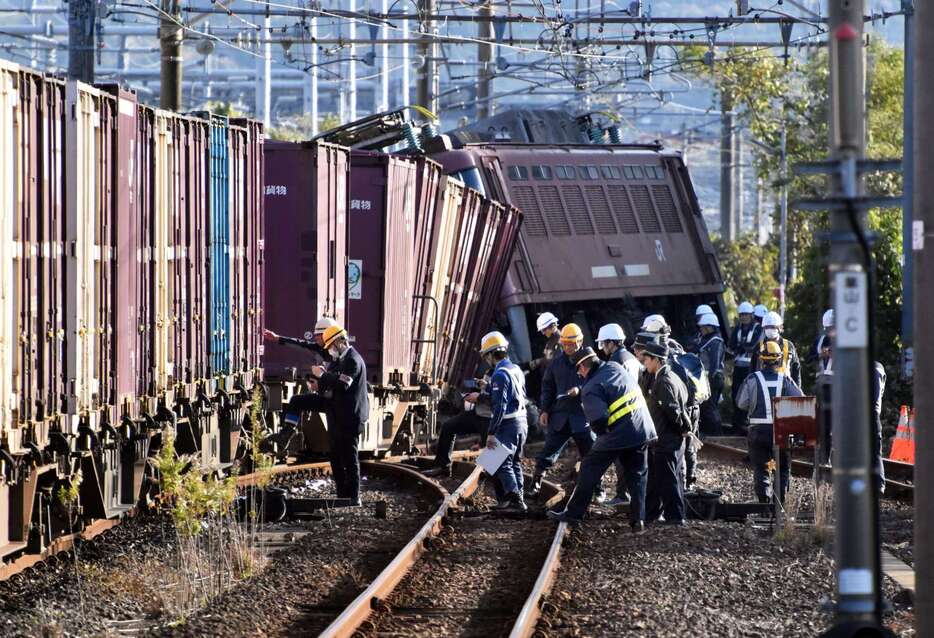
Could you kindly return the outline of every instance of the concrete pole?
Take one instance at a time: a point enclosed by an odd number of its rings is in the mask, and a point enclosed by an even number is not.
[[[734,132],[732,108],[732,98],[727,90],[721,93],[721,108],[722,112],[721,123],[720,182],[720,214],[721,224],[720,235],[726,241],[733,241],[735,235],[734,231],[733,196],[733,164]]]
[[[88,83],[93,83],[95,63],[94,57],[95,47],[96,0],[72,0],[68,4],[68,49],[69,53],[68,70],[68,78]]]
[[[383,23],[381,30],[381,36],[384,42],[381,46],[381,61],[380,96],[378,112],[387,112],[390,108],[389,94],[390,88],[390,70],[392,66],[392,62],[390,58],[390,33],[388,24]],[[387,15],[389,4],[388,0],[382,0],[382,14]]]
[[[409,20],[403,20],[402,23],[402,77],[402,87],[401,94],[395,104],[396,109],[410,104],[411,95],[410,66],[409,29]]]
[[[903,222],[902,226],[903,252],[903,291],[901,337],[905,350],[903,354],[904,370],[905,377],[909,375],[913,359],[913,254],[911,243],[912,234],[914,178],[914,84],[912,80],[914,72],[913,31],[912,25],[914,8],[912,0],[902,0],[902,8],[904,12],[904,98],[903,117]]]
[[[160,40],[161,52],[160,75],[160,108],[177,111],[182,110],[182,52],[183,30],[180,25],[181,17],[177,0],[162,0],[161,5],[162,11],[172,17],[163,16],[160,21]]]
[[[318,101],[319,97],[318,76],[318,46],[316,42],[318,33],[317,24],[317,17],[312,16],[309,22],[310,36],[312,41],[311,48],[311,58],[309,62],[311,66],[310,89],[310,114],[312,122],[312,136],[317,136],[319,133],[319,114]]]
[[[761,245],[764,243],[763,236],[763,217],[764,195],[764,182],[760,177],[757,181],[756,192],[755,221],[755,235],[757,244]]]
[[[270,125],[271,97],[271,42],[269,38],[269,33],[272,19],[268,16],[263,19],[262,40],[262,57],[255,58],[256,81],[255,86],[255,117],[263,121],[264,127],[268,129]]]
[[[493,48],[492,44],[493,36],[493,26],[491,21],[481,20],[478,24],[478,36],[483,42],[478,45],[478,59],[480,63],[477,87],[477,106],[476,111],[478,120],[485,119],[493,114],[492,102],[490,98],[492,94],[493,72]],[[494,14],[493,0],[489,0],[479,8],[479,16],[484,17],[490,17]]]
[[[743,228],[745,209],[744,169],[743,165],[744,159],[744,148],[742,135],[739,131],[734,134],[735,148],[734,161],[735,171],[734,191],[735,195],[734,216],[735,232],[737,236],[741,236],[743,232]]]
[[[357,101],[356,44],[352,44],[356,41],[356,20],[352,19],[348,21],[348,36],[351,43],[349,49],[349,78],[348,113],[348,121],[352,122],[357,119]],[[352,13],[356,11],[356,0],[348,0],[348,10]]]
[[[934,49],[921,38],[912,38],[913,74],[906,84],[913,82],[915,88],[913,101],[916,118],[913,149],[914,179],[912,232],[914,299],[914,345],[916,352],[913,402],[916,414],[916,438],[915,487],[914,498],[915,516],[914,523],[916,592],[915,607],[917,636],[934,636],[934,545],[931,541],[934,536],[934,428],[923,425],[934,423],[934,357],[934,333],[931,329],[931,318],[934,314],[934,179],[934,157],[929,151],[934,146],[934,79],[930,71],[934,66]],[[913,21],[915,34],[930,33],[934,28],[934,5],[929,1],[917,2]]]
[[[837,334],[835,341],[832,399],[833,481],[835,512],[835,531],[836,609],[833,636],[875,636],[881,626],[882,602],[880,580],[880,551],[878,533],[878,497],[871,460],[875,429],[871,413],[870,348],[872,324],[869,282],[860,235],[855,232],[854,225],[865,228],[866,212],[849,205],[832,209],[830,214],[831,242],[829,272]],[[851,200],[864,193],[857,165],[865,153],[865,64],[863,46],[863,0],[829,0],[830,42],[831,155],[838,168],[831,181],[835,197]]]
[[[432,37],[436,34],[434,17],[437,11],[436,0],[418,0],[419,12],[422,18],[422,28],[423,32],[418,47],[423,63],[419,69],[417,88],[418,98],[418,104],[428,109],[437,114],[437,100],[439,79],[438,72],[438,48],[436,38]]]
[[[781,142],[780,150],[781,156],[781,174],[780,178],[782,182],[780,192],[780,247],[779,280],[779,314],[784,318],[786,305],[786,292],[788,280],[788,191],[787,183],[788,175],[787,146],[787,136],[784,109],[784,105],[782,111]]]

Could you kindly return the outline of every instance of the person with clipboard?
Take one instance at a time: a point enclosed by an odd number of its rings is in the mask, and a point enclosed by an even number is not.
[[[523,494],[523,478],[521,460],[522,449],[527,436],[526,404],[524,372],[509,360],[507,352],[508,342],[500,332],[494,331],[484,336],[481,342],[481,355],[485,362],[493,368],[488,391],[471,393],[464,398],[466,402],[490,404],[491,413],[485,455],[491,462],[481,464],[493,476],[498,509],[526,510]]]

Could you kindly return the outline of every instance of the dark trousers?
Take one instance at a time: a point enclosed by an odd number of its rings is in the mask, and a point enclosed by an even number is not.
[[[686,438],[684,457],[684,483],[685,487],[688,482],[693,483],[696,479],[697,455],[697,451],[695,447],[693,438]],[[699,431],[699,406],[691,406],[687,408],[691,419],[692,427],[692,434],[697,435]]]
[[[301,414],[305,412],[323,412],[325,409],[325,399],[316,393],[305,393],[292,396],[284,411],[285,417],[284,421],[286,425],[291,425],[296,428],[301,420]]]
[[[554,465],[569,440],[573,438],[582,457],[588,453],[593,445],[594,436],[590,429],[580,432],[572,432],[570,424],[566,424],[563,428],[559,430],[549,427],[547,431],[545,445],[536,462],[536,472],[543,472]]]
[[[638,447],[616,450],[593,449],[582,460],[577,483],[566,509],[568,518],[579,519],[583,518],[594,492],[600,485],[604,474],[612,463],[618,460],[622,466],[626,484],[630,497],[630,522],[634,523],[645,519],[647,463],[647,446],[644,444]]]
[[[656,521],[663,512],[666,521],[684,521],[685,510],[681,477],[681,467],[684,456],[684,439],[676,446],[670,443],[655,444],[649,451],[649,467],[645,511],[646,521]]]
[[[722,392],[722,381],[711,380],[711,395],[705,402],[700,405],[700,421],[699,428],[701,433],[706,436],[722,436],[722,426],[721,417],[719,409],[719,402]]]
[[[510,422],[502,422],[496,436],[505,445],[515,447],[515,452],[505,459],[503,463],[496,472],[494,478],[494,489],[497,499],[501,501],[508,496],[513,495],[520,500],[523,500],[523,469],[521,463],[522,450],[527,436],[526,423],[514,420]]]
[[[360,467],[358,455],[359,432],[355,429],[348,431],[335,424],[328,422],[328,429],[332,475],[336,484],[337,498],[359,498],[360,486]]]
[[[736,406],[736,400],[743,383],[750,373],[750,366],[739,366],[734,364],[732,375],[731,397],[733,402],[733,407],[732,426],[737,432],[744,433],[747,420],[746,412]]]
[[[773,428],[769,424],[749,426],[747,438],[749,456],[753,467],[754,489],[756,497],[762,502],[769,502],[773,496],[773,489],[768,464],[773,458]],[[778,498],[783,502],[790,480],[790,457],[787,450],[780,450],[778,462],[782,490]]]
[[[438,441],[435,460],[435,464],[440,467],[448,467],[452,464],[451,459],[457,437],[478,433],[481,437],[481,445],[485,444],[486,434],[489,427],[490,418],[478,416],[475,411],[463,411],[445,422],[442,426]]]

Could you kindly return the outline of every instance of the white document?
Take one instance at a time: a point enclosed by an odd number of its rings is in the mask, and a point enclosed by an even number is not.
[[[485,447],[478,457],[476,462],[489,474],[493,476],[506,459],[515,452],[515,446],[507,446],[497,439],[495,448]]]

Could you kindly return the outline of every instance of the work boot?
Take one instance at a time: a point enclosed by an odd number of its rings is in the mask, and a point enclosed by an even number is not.
[[[542,485],[543,481],[543,471],[536,470],[533,475],[528,491],[528,496],[534,497],[538,496],[541,490]]]
[[[634,534],[640,534],[645,531],[645,527],[644,522],[640,520],[630,524],[631,532]]]
[[[447,478],[451,477],[452,473],[452,467],[449,465],[445,466],[438,466],[427,470],[423,472],[424,475],[430,477],[442,477]]]

